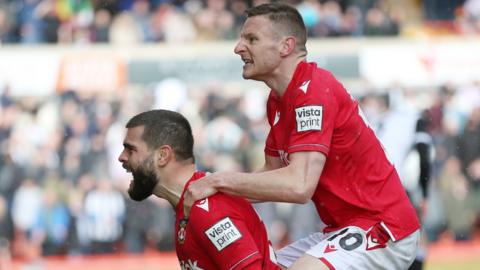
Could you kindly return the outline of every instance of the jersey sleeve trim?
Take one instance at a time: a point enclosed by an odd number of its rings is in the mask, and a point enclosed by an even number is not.
[[[266,146],[264,150],[265,153],[270,156],[279,157],[279,155],[278,150],[270,147]]]
[[[307,151],[314,151],[321,152],[326,155],[329,153],[329,147],[326,146],[322,144],[298,144],[290,146],[289,145],[288,151],[289,153]]]
[[[257,251],[254,252],[248,255],[244,258],[239,261],[230,267],[229,270],[233,270],[234,269],[238,266],[251,258],[254,258],[258,256],[254,256],[259,254],[259,252]]]

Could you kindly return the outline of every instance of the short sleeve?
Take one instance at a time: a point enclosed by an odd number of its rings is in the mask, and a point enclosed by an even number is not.
[[[276,145],[272,130],[272,128],[269,132],[267,137],[266,140],[264,152],[266,155],[278,157],[279,155],[278,151],[278,147]]]
[[[323,85],[316,84],[312,81],[306,93],[302,91],[298,90],[293,100],[293,108],[290,116],[292,120],[288,150],[289,153],[304,151],[318,151],[327,155],[329,151],[332,139],[336,116],[338,112],[338,104],[336,100],[334,92],[336,90]]]

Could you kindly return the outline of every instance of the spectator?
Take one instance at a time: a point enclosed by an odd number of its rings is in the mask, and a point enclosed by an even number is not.
[[[151,224],[153,220],[153,202],[149,200],[142,202],[137,203],[130,200],[126,200],[126,216],[131,217],[125,220],[125,236],[124,240],[125,244],[125,250],[130,253],[142,253],[148,245],[149,231]]]
[[[105,9],[101,9],[97,11],[96,10],[94,20],[92,33],[93,35],[92,39],[94,42],[101,43],[106,43],[110,41],[109,33],[109,29],[111,25],[112,21],[112,17],[109,11]]]
[[[196,14],[194,19],[198,30],[198,40],[234,39],[236,33],[233,32],[234,20],[233,14],[228,10],[226,8],[226,0],[207,0],[206,8],[201,10]]]
[[[11,28],[10,24],[7,10],[2,6],[0,6],[0,44],[5,42],[8,41],[8,37],[10,26]]]
[[[130,13],[124,12],[115,17],[112,22],[109,33],[110,41],[114,44],[127,45],[138,44],[142,42],[145,38],[141,28],[135,21],[134,17]]]
[[[475,211],[473,207],[472,200],[474,195],[469,191],[468,182],[462,171],[461,162],[454,156],[450,156],[446,161],[440,176],[440,184],[442,199],[442,204],[445,210],[445,214],[448,230],[452,232],[453,236],[456,241],[463,241],[471,239],[475,216]]]
[[[334,1],[328,1],[323,4],[323,7],[321,23],[326,27],[327,31],[326,36],[336,36],[340,35],[341,31],[342,17],[341,8],[338,2]]]
[[[86,217],[88,218],[87,229],[86,233],[88,238],[91,242],[91,252],[95,254],[110,253],[114,252],[116,250],[118,242],[121,238],[123,232],[122,228],[125,214],[125,203],[122,194],[114,189],[109,179],[101,179],[93,190],[86,194],[84,208]]]
[[[89,174],[85,174],[80,177],[77,185],[71,187],[68,193],[68,207],[70,215],[70,226],[68,230],[68,253],[72,255],[87,254],[91,251],[91,241],[89,238],[89,224],[90,220],[85,211],[85,194],[92,190],[95,184],[94,180]]]
[[[58,30],[60,26],[60,21],[55,11],[54,1],[50,0],[42,0],[35,10],[35,15],[39,18],[41,26],[42,41],[46,43],[58,43]]]
[[[13,226],[9,211],[8,212],[6,200],[0,194],[0,269],[12,269],[11,260],[11,251],[10,246],[13,239]]]
[[[130,12],[132,15],[133,19],[138,27],[142,31],[143,42],[150,42],[154,40],[153,38],[151,24],[151,19],[150,4],[148,0],[137,0],[132,2],[132,7]]]
[[[367,13],[366,18],[364,29],[364,34],[367,36],[383,36],[398,35],[398,25],[394,21],[390,21],[388,17],[386,16],[385,12],[378,8],[374,7],[374,8],[369,9]]]
[[[458,141],[458,148],[457,155],[459,158],[463,171],[469,182],[470,186],[476,190],[480,190],[480,107],[473,110],[470,115],[468,119],[467,123],[463,131],[459,136]]]
[[[4,197],[0,195],[0,253],[3,253],[6,248],[8,252],[9,250],[9,246],[13,239],[13,224],[8,207],[7,201]],[[1,262],[2,258],[0,258]],[[0,265],[1,267],[1,263],[0,261]]]
[[[16,191],[13,199],[12,208],[12,212],[13,222],[16,229],[24,235],[28,237],[33,229],[38,216],[40,212],[41,206],[42,191],[40,187],[36,184],[35,180],[28,178],[23,181],[20,187]]]
[[[299,12],[304,20],[308,35],[311,36],[315,35],[315,29],[320,22],[322,18],[322,6],[320,2],[318,1],[312,0],[308,0],[300,3],[297,7]]]
[[[35,224],[33,228],[32,234],[41,241],[42,251],[42,255],[46,256],[51,255],[59,255],[66,254],[67,248],[67,241],[70,218],[66,205],[60,200],[59,195],[53,186],[45,188],[43,195],[43,203]]]
[[[40,239],[36,239],[32,233],[38,217],[41,211],[42,199],[42,190],[33,179],[27,178],[22,183],[20,187],[15,191],[12,206],[12,216],[15,233],[14,235],[13,254],[24,258],[28,261],[37,259],[40,254],[41,248],[41,243]]]

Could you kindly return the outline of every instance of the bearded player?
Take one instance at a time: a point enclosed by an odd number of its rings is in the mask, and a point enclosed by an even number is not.
[[[175,240],[176,252],[182,269],[281,269],[277,264],[270,245],[264,225],[250,204],[245,199],[220,193],[195,203],[188,220],[184,217],[183,208],[183,197],[184,189],[192,182],[204,176],[204,172],[196,171],[194,162],[193,149],[194,142],[190,125],[186,119],[179,113],[165,110],[152,110],[135,115],[126,125],[127,131],[123,144],[124,148],[119,157],[123,167],[134,175],[127,193],[133,200],[141,201],[153,194],[168,201],[176,211],[175,234]]]

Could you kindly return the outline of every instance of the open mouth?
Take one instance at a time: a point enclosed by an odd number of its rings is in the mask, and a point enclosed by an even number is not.
[[[245,65],[253,64],[253,60],[252,59],[242,58],[242,62],[243,61]]]

